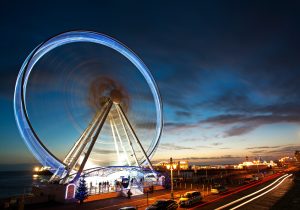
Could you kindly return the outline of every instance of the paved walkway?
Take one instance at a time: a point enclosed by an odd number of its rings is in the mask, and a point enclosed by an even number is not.
[[[143,195],[135,196],[130,199],[129,199],[125,197],[120,197],[102,200],[85,203],[81,204],[75,203],[64,204],[52,203],[43,204],[26,206],[24,210],[36,210],[40,209],[47,210],[68,210],[70,209],[87,210],[91,209],[96,210],[109,210],[118,209],[124,206],[138,206],[140,210],[141,209],[145,209],[147,205],[147,195],[145,194]],[[148,199],[149,204],[154,202],[157,199],[169,199],[170,197],[170,191],[168,190],[159,190],[161,191],[156,191],[152,194],[149,194]],[[183,193],[188,190],[186,190],[178,191],[180,190],[176,191],[175,190],[175,195],[178,199],[180,196],[180,194],[185,194]]]

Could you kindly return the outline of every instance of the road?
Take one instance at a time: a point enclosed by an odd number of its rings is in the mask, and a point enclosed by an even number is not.
[[[235,209],[269,209],[289,190],[292,185],[293,181],[292,180],[292,176],[286,174],[276,179],[271,181],[271,180],[264,183],[244,190],[235,194],[230,195],[219,200],[220,201],[215,201],[206,205],[200,206],[193,208],[194,209],[210,209],[223,210],[230,209],[234,210]]]
[[[270,209],[274,203],[288,191],[292,183],[291,178],[288,174],[275,174],[277,175],[270,176],[261,181],[256,182],[235,188],[229,189],[229,191],[224,194],[218,195],[209,195],[205,197],[202,203],[194,206],[190,209],[231,209],[235,208],[250,209]],[[145,209],[147,206],[147,198],[145,194],[128,199],[123,197],[92,202],[81,205],[72,203],[63,205],[31,206],[24,209],[38,209],[57,210],[62,209],[66,210],[73,209],[79,209],[86,210],[90,209],[97,210],[115,210],[125,206],[136,206],[140,209]],[[166,190],[162,190],[149,195],[148,206],[158,199],[170,199],[170,192]],[[174,192],[174,194],[177,201],[182,193],[183,195],[187,190],[183,190]]]
[[[274,210],[283,209],[294,210],[298,210],[300,205],[300,171],[297,171],[295,174],[293,181],[292,188],[277,202],[276,203],[271,209]]]

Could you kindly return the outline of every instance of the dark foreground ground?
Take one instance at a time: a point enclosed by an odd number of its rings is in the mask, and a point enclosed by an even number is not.
[[[45,203],[33,205],[26,205],[25,209],[35,210],[39,209],[48,210],[66,210],[70,209],[95,210],[114,210],[124,206],[134,206],[142,210],[146,208],[147,204],[152,204],[156,200],[170,198],[170,190],[162,190],[160,191],[156,191],[152,194],[149,194],[149,198],[147,203],[147,196],[145,195],[136,196],[131,199],[124,197],[115,198],[85,203],[82,205],[75,203],[64,204],[54,203]],[[250,210],[254,209],[258,210],[263,209],[286,209],[291,210],[296,209],[300,209],[300,172],[296,169],[291,171],[286,174],[295,173],[294,177],[290,177],[286,180],[277,188],[268,193],[262,197],[238,209],[245,209]],[[283,174],[280,173],[271,175],[263,179],[262,182],[254,182],[249,184],[229,187],[229,190],[223,194],[215,195],[207,194],[207,189],[198,188],[193,190],[200,190],[204,198],[202,202],[193,206],[192,209],[215,209],[242,197],[243,196],[250,194],[259,190],[266,186]],[[174,194],[177,201],[178,201],[181,194],[192,189],[176,189]],[[15,207],[8,209],[19,209],[16,205]],[[229,209],[235,206],[231,206],[224,209]]]
[[[95,210],[115,210],[121,207],[126,206],[138,206],[138,209],[144,210],[147,206],[147,200],[145,195],[140,195],[142,196],[137,196],[130,199],[119,197],[121,198],[108,199],[100,201],[91,202],[80,205],[74,203],[66,204],[55,204],[51,205],[47,204],[30,206],[26,206],[25,209],[32,209],[55,210],[63,209],[66,210],[70,209]],[[235,193],[236,189],[231,189],[227,192],[223,194],[217,195],[209,195],[204,198],[203,202],[195,205],[193,205],[191,209],[215,209],[220,207],[228,203],[241,197],[257,191],[268,185],[279,177],[275,175],[275,177],[265,182],[257,182],[244,186],[239,187],[242,191]],[[250,210],[254,209],[258,210],[263,209],[271,209],[272,207],[284,194],[295,186],[294,182],[292,177],[286,180],[277,188],[269,193],[258,199],[238,209],[245,209]],[[149,204],[153,203],[156,199],[169,198],[171,193],[167,190],[155,192],[155,193],[149,196]],[[178,202],[181,193],[182,195],[186,190],[180,191],[175,191],[175,197]],[[281,207],[273,208],[274,209],[290,209],[285,206],[284,202]],[[297,203],[292,209],[299,209]],[[224,210],[233,208],[234,205],[224,209]],[[292,197],[298,196],[294,194]],[[252,186],[249,189],[248,186]]]

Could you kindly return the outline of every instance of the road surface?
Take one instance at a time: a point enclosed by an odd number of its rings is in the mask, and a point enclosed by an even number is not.
[[[286,174],[274,180],[270,181],[264,183],[250,188],[224,198],[218,201],[202,206],[195,207],[194,209],[213,209],[220,210],[233,209],[231,210],[238,209],[244,209],[248,210],[257,209],[269,209],[289,190],[293,184],[293,177]]]
[[[229,191],[220,195],[211,195],[205,196],[203,202],[192,207],[191,209],[236,209],[270,209],[290,188],[293,183],[292,176],[285,174],[278,174],[266,178],[262,181],[255,182],[235,188],[229,189]],[[144,210],[147,206],[147,195],[140,195],[130,199],[123,197],[103,200],[87,203],[81,205],[74,203],[61,205],[57,204],[37,206],[28,206],[25,210],[30,209],[61,210],[59,209],[67,210],[71,209],[88,210],[115,210],[125,206],[136,206],[140,209]],[[158,199],[170,199],[170,192],[166,190],[161,191],[157,191],[153,194],[149,194],[148,205],[152,204]],[[176,200],[179,200],[180,195],[189,190],[183,190],[174,192]]]

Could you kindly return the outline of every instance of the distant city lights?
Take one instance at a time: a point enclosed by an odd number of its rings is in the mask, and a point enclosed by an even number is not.
[[[51,168],[47,166],[40,167],[36,166],[37,167],[34,167],[33,171],[36,172],[41,172],[44,171],[52,169]]]

